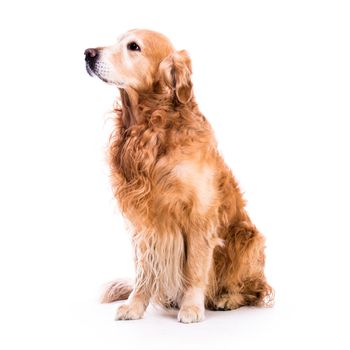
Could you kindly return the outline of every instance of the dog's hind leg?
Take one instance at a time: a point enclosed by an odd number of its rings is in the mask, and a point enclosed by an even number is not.
[[[207,300],[207,307],[214,310],[232,310],[244,305],[253,306],[268,306],[272,305],[274,296],[273,291],[266,281],[264,273],[264,264],[265,260],[264,249],[264,238],[246,216],[247,220],[238,223],[229,227],[223,248],[220,247],[214,256],[217,288],[215,295],[211,298]]]

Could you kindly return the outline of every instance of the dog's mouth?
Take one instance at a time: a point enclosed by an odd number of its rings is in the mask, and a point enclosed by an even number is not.
[[[113,82],[109,80],[102,74],[105,71],[100,72],[99,65],[94,64],[94,65],[92,68],[89,62],[86,62],[86,69],[88,74],[92,77],[97,77],[103,81],[104,82],[109,84],[113,84]],[[97,70],[96,68],[97,66]]]
[[[88,62],[86,62],[86,70],[88,74],[92,77],[94,77],[94,73]]]
[[[121,88],[126,85],[125,84],[124,81],[112,81],[105,77],[104,74],[109,73],[106,71],[107,70],[100,67],[103,65],[96,63],[98,64],[94,64],[92,68],[90,62],[86,62],[86,70],[88,74],[92,77],[96,77],[108,84],[112,84],[117,86]]]

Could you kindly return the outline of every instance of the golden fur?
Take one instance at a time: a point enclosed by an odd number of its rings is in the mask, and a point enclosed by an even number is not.
[[[204,316],[204,307],[215,310],[229,310],[245,305],[260,306],[273,305],[273,291],[266,281],[264,274],[264,238],[252,223],[244,208],[245,202],[234,177],[218,152],[216,142],[211,126],[199,110],[192,91],[190,58],[185,51],[176,51],[166,37],[157,33],[144,30],[133,30],[122,36],[116,46],[96,50],[108,52],[105,56],[101,53],[101,60],[107,60],[108,72],[102,78],[91,64],[91,70],[106,81],[116,84],[120,90],[120,102],[115,111],[115,129],[110,141],[109,158],[113,190],[122,212],[133,227],[132,235],[135,254],[136,277],[134,286],[120,280],[110,285],[104,294],[103,303],[128,298],[128,302],[118,308],[117,319],[134,319],[142,317],[149,301],[168,307],[180,307],[179,320],[186,323],[200,321]],[[140,52],[127,51],[123,45],[129,40],[140,40],[142,46]],[[139,67],[133,73],[127,69],[130,65]]]

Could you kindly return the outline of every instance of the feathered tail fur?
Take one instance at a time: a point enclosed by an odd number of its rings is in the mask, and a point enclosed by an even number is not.
[[[126,300],[129,296],[131,293],[133,289],[133,284],[130,280],[119,279],[109,283],[106,287],[101,298],[101,303],[109,303],[120,300]]]

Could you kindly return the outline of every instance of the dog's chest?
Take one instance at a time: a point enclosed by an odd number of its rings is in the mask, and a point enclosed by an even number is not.
[[[124,212],[129,214],[130,221],[135,221],[136,217],[142,220],[150,216],[168,215],[177,209],[178,215],[186,215],[180,212],[178,208],[185,208],[193,213],[204,214],[210,209],[216,197],[214,168],[207,163],[199,160],[199,151],[192,156],[182,154],[179,148],[166,149],[166,143],[161,134],[146,131],[139,135],[125,139],[119,151],[119,176],[120,180],[117,189],[118,199]]]
[[[132,183],[142,178],[150,178],[156,164],[159,159],[161,151],[164,147],[158,134],[150,131],[146,130],[137,134],[126,137],[120,145],[118,151],[119,155],[118,159],[120,174],[125,177],[125,180]]]

